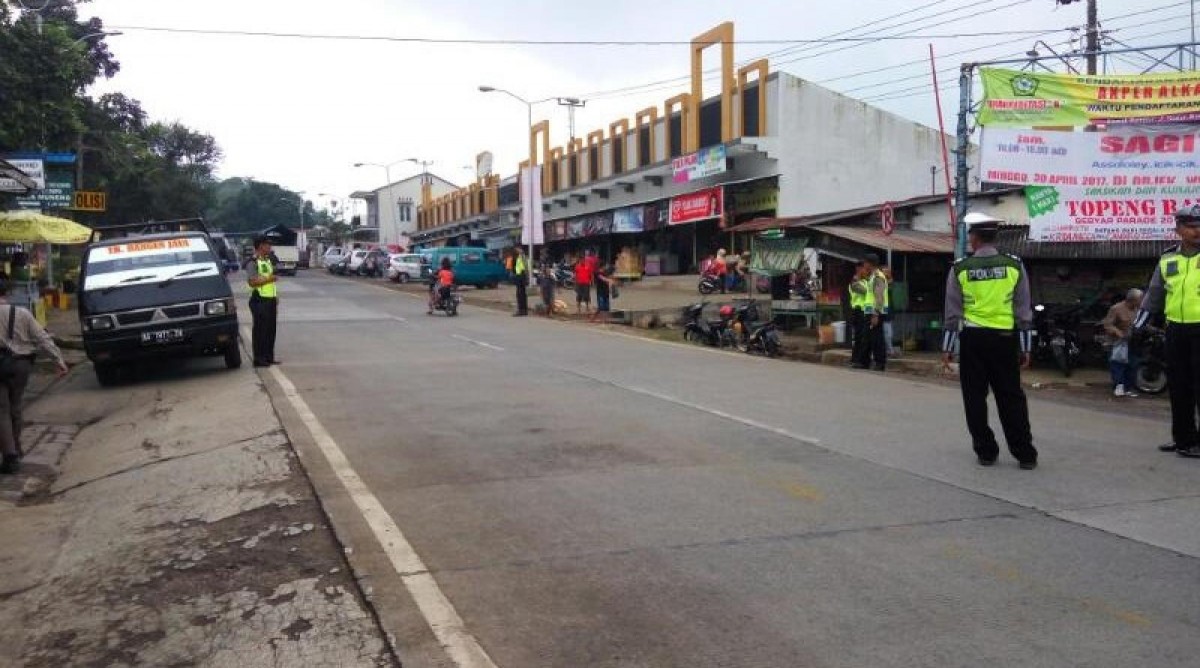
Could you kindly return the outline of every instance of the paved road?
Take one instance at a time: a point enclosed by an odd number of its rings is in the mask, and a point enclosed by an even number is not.
[[[907,379],[718,353],[467,307],[459,318],[427,317],[419,299],[311,271],[283,284],[280,341],[281,371],[415,550],[472,636],[498,666],[908,666],[1195,666],[1200,654],[1200,466],[1148,448],[1165,434],[1160,422],[1035,399],[1031,409],[1042,466],[1025,473],[1007,456],[993,469],[978,468],[966,440],[956,389]],[[359,553],[378,549],[366,532],[349,539]]]

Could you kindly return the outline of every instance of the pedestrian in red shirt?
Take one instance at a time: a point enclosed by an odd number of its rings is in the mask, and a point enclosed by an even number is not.
[[[590,292],[595,272],[592,261],[587,257],[580,257],[574,267],[574,271],[577,306],[577,313],[582,314],[586,312],[590,314],[591,304]]]

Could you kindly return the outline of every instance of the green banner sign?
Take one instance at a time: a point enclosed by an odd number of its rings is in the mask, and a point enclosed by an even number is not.
[[[37,209],[42,210],[71,208],[73,201],[73,186],[70,180],[61,181],[48,178],[45,188],[31,192],[28,196],[19,198],[16,200],[19,207],[25,209]]]
[[[1181,122],[1200,122],[1200,72],[1194,71],[1137,75],[1073,75],[1022,71],[996,68],[980,68],[984,96],[978,122],[986,126],[1030,127],[1039,126],[1082,126],[1094,123],[1113,123],[1130,121]]]

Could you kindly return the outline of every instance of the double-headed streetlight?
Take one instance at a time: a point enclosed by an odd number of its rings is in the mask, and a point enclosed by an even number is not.
[[[527,129],[529,144],[529,192],[522,195],[526,201],[523,206],[528,222],[529,230],[527,258],[527,275],[530,285],[534,284],[532,269],[534,232],[533,226],[535,217],[532,205],[535,185],[533,175],[533,169],[536,162],[536,145],[533,140],[533,114],[532,110],[534,105],[558,99],[554,97],[531,101],[508,90],[485,85],[481,85],[477,89],[483,93],[503,93],[527,106]]]

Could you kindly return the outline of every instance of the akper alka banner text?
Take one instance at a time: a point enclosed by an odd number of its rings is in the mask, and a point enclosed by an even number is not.
[[[1084,126],[1090,124],[1152,122],[1200,122],[1200,71],[1138,75],[1076,75],[1030,72],[997,68],[980,68],[984,97],[978,120],[984,126],[1028,127],[1043,126]]]

